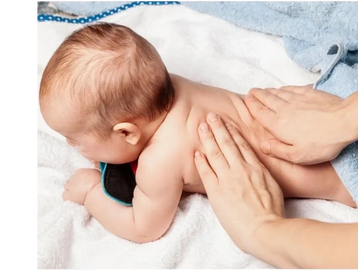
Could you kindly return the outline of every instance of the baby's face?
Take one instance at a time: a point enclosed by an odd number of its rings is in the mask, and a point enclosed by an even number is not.
[[[121,136],[114,132],[108,139],[101,139],[94,133],[84,133],[80,126],[78,126],[78,119],[76,119],[76,111],[71,109],[66,109],[63,107],[63,103],[53,103],[45,109],[41,109],[42,114],[46,122],[51,128],[65,137],[68,144],[77,148],[77,149],[81,155],[90,160],[114,164],[121,164],[131,162],[138,158],[142,150],[140,146],[128,144]]]

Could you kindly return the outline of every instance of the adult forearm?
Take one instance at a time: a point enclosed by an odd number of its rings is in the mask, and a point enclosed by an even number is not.
[[[306,219],[283,219],[260,227],[256,236],[259,244],[253,254],[255,256],[267,262],[276,267],[283,268],[293,267],[296,268],[358,268],[358,252],[356,244],[358,241],[358,224],[332,224]]]
[[[356,92],[352,94],[343,102],[342,117],[343,122],[343,118],[348,120],[344,122],[347,124],[347,129],[346,135],[349,142],[353,142],[358,140],[358,92]]]

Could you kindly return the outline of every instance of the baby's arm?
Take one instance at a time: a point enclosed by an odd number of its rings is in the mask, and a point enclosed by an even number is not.
[[[142,243],[153,241],[161,237],[168,229],[175,215],[182,192],[183,188],[183,182],[179,174],[175,174],[174,166],[169,161],[156,156],[156,162],[143,160],[139,161],[136,179],[137,185],[134,191],[133,206],[131,207],[124,206],[111,199],[103,192],[101,184],[97,184],[86,197],[84,205],[93,217],[97,219],[107,230],[118,236],[135,242]]]

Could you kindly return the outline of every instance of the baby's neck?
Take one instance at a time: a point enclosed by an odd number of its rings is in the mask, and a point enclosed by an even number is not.
[[[169,129],[172,132],[176,130],[180,133],[185,132],[185,136],[196,138],[197,136],[197,129],[200,123],[204,121],[208,112],[213,112],[221,116],[225,121],[233,123],[240,119],[237,107],[244,106],[241,96],[235,93],[222,89],[194,82],[174,74],[170,74],[175,90],[175,98],[172,106],[169,112],[161,118],[161,122],[157,121],[158,126],[149,143],[158,140],[158,143],[163,137],[159,135],[163,132],[167,133]]]
[[[157,131],[164,121],[168,113],[164,113],[158,117],[154,120],[150,121],[146,120],[138,120],[136,124],[139,126],[142,133],[140,142],[143,147],[143,149],[147,147],[150,143],[153,137]]]
[[[228,120],[231,118],[235,122],[241,118],[238,111],[238,107],[245,107],[243,100],[243,95],[238,94],[224,89],[203,84],[194,82],[177,75],[171,74],[171,76],[175,89],[176,97],[170,113],[175,113],[176,110],[182,112],[182,114],[186,114],[187,123],[191,124],[193,119],[197,119],[201,121],[205,121],[208,112],[213,112]]]

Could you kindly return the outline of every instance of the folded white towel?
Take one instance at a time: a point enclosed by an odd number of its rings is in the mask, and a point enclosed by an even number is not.
[[[93,166],[64,142],[64,138],[49,129],[39,113],[38,157],[38,268],[213,268],[270,268],[270,266],[242,252],[234,245],[217,220],[206,198],[201,195],[192,195],[182,200],[172,225],[164,237],[157,241],[145,244],[136,244],[116,237],[107,231],[94,219],[90,216],[84,207],[70,202],[63,202],[61,198],[65,182],[77,168]],[[315,82],[319,75],[307,72],[289,59],[284,50],[281,39],[274,37],[238,28],[226,22],[208,15],[200,14],[183,6],[162,6],[158,7],[142,6],[107,17],[106,21],[114,22],[128,26],[152,42],[161,55],[169,71],[200,82],[225,88],[236,92],[245,93],[252,87],[276,87],[286,84],[302,85]],[[304,217],[333,222],[358,222],[358,211],[339,204],[320,200],[289,200],[286,205],[286,212],[289,217]],[[82,25],[51,22],[38,22],[38,74],[40,78],[46,64],[52,54],[66,36]]]

